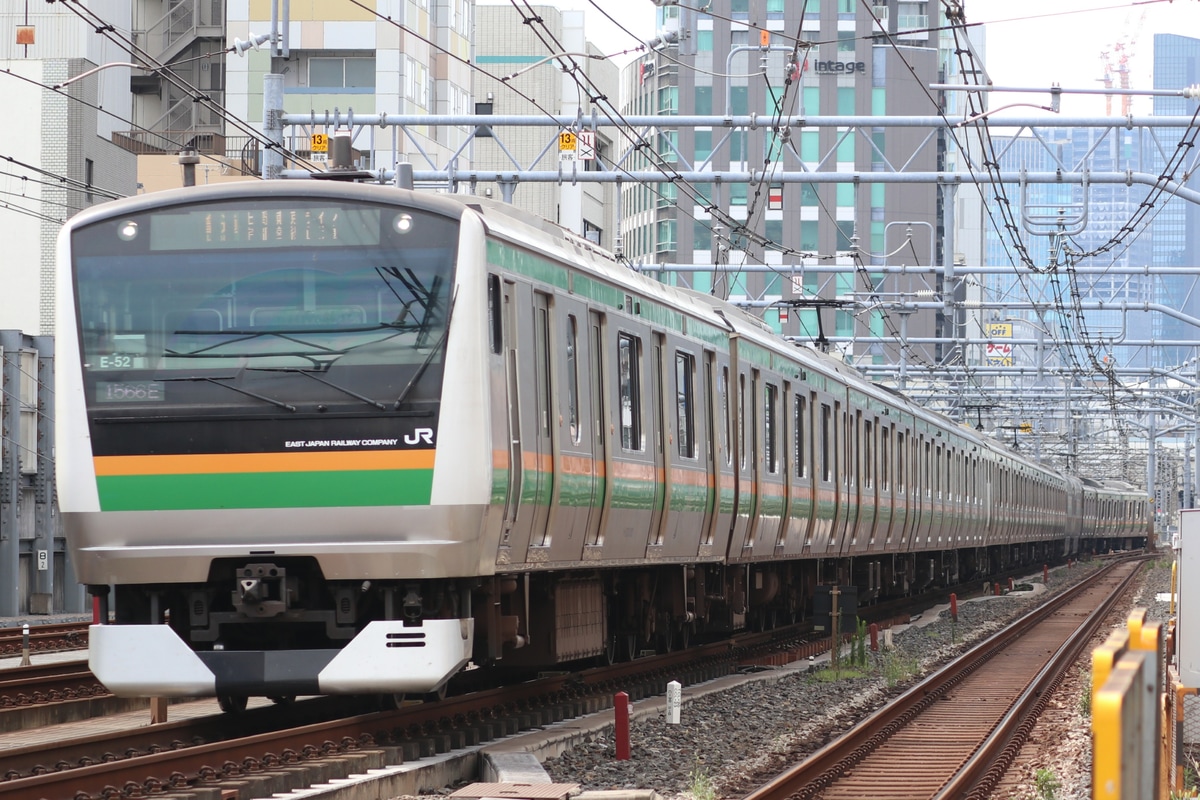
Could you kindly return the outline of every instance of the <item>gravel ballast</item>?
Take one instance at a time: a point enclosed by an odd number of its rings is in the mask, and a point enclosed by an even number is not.
[[[861,676],[822,681],[823,665],[782,671],[777,680],[751,681],[724,692],[687,699],[687,688],[680,725],[668,725],[662,716],[645,718],[631,724],[631,759],[615,761],[611,726],[543,765],[555,782],[580,784],[584,790],[652,789],[664,797],[737,798],[823,745],[955,655],[1014,620],[1051,595],[1094,571],[1090,564],[1051,570],[1049,584],[1043,587],[1040,573],[1023,583],[1033,588],[1000,597],[979,597],[958,601],[958,623],[952,623],[948,609],[934,609],[893,634],[894,650],[868,655],[869,664]],[[1052,723],[1067,729],[1038,736],[1059,745],[1040,749],[1041,766],[1020,762],[1021,769],[1050,771],[1059,783],[1056,799],[1090,798],[1090,722],[1079,709],[1079,697],[1066,696],[1054,702],[1061,711]],[[1130,608],[1147,608],[1149,620],[1166,620],[1170,607],[1154,598],[1170,589],[1170,561],[1163,558],[1144,569],[1134,597],[1114,623],[1121,625]],[[1082,677],[1064,682],[1059,692],[1077,695],[1087,686],[1085,666]]]

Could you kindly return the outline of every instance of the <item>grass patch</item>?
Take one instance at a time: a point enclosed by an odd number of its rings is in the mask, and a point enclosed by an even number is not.
[[[892,687],[909,679],[918,672],[919,666],[917,659],[913,657],[903,655],[896,651],[888,651],[881,660],[880,670],[888,686]]]
[[[831,683],[847,679],[863,678],[868,677],[868,673],[862,669],[854,667],[841,667],[837,669],[825,668],[819,670],[812,674],[812,677],[819,682],[827,683]]]
[[[716,800],[717,794],[714,783],[702,766],[697,763],[693,768],[690,774],[690,782],[688,793],[695,800]]]

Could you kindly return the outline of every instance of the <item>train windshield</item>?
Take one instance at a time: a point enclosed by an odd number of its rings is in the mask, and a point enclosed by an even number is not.
[[[273,200],[270,208],[243,200],[173,207],[103,221],[77,230],[71,241],[85,384],[90,407],[114,410],[153,403],[162,411],[173,405],[258,409],[270,412],[383,410],[437,398],[451,298],[458,221],[423,211],[347,200]]]

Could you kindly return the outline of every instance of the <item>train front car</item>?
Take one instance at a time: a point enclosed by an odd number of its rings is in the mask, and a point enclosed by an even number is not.
[[[58,371],[58,488],[76,574],[94,596],[100,622],[90,632],[90,667],[113,693],[137,696],[217,696],[234,708],[251,695],[433,692],[465,664],[471,653],[470,577],[476,574],[490,485],[482,433],[483,371],[480,347],[454,348],[482,333],[480,292],[457,285],[461,229],[482,229],[457,203],[394,189],[307,181],[196,188],[118,201],[78,215],[61,236]],[[456,505],[438,505],[438,482],[452,481]],[[468,387],[443,403],[442,384]]]

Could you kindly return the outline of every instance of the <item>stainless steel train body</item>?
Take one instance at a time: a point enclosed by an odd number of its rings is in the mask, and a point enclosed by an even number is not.
[[[772,624],[808,613],[817,584],[854,583],[863,601],[1096,548],[1141,546],[1146,538],[1147,499],[1048,471],[986,438],[866,381],[836,360],[786,342],[729,304],[636,275],[582,239],[499,206],[384,187],[317,181],[210,186],[141,196],[96,207],[71,219],[60,238],[57,451],[60,502],[79,578],[94,594],[101,624],[91,629],[91,668],[117,694],[170,696],[425,692],[437,689],[468,663],[550,664],[675,646],[696,633]]]

